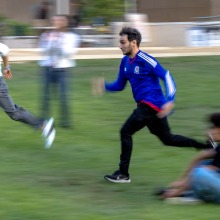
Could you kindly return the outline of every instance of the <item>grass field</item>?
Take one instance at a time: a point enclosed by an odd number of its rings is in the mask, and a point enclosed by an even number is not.
[[[112,173],[117,168],[120,150],[119,141],[119,129],[124,121],[135,107],[129,85],[123,92],[107,94],[101,97],[92,97],[91,92],[90,81],[93,77],[104,76],[110,81],[116,77],[120,60],[115,59],[111,60],[88,60],[78,61],[78,66],[73,71],[73,86],[71,96],[71,102],[73,113],[74,128],[69,130],[57,127],[57,137],[53,147],[49,150],[45,150],[39,133],[34,131],[27,126],[11,120],[2,111],[0,118],[1,159],[0,164],[0,219],[5,220],[108,220],[116,219],[125,220],[145,219],[150,220],[193,220],[219,219],[220,209],[218,205],[168,205],[156,199],[152,194],[155,188],[165,185],[177,177],[197,151],[193,149],[184,149],[163,146],[157,139],[144,129],[134,136],[134,148],[130,172],[132,180],[131,184],[111,184],[104,180],[103,175]],[[162,58],[158,60],[173,74],[177,85],[176,111],[169,119],[173,132],[189,136],[204,141],[204,135],[207,124],[204,118],[211,112],[220,111],[219,93],[220,56],[208,57]],[[12,64],[14,76],[8,83],[12,97],[16,103],[28,109],[35,114],[39,115],[40,103],[40,80],[39,69],[36,63],[28,64]],[[57,99],[52,103],[53,109],[53,114],[58,124],[59,120],[59,105]]]

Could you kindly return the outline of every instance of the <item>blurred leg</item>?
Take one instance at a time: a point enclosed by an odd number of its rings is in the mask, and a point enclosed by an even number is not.
[[[28,124],[32,126],[37,127],[40,125],[41,121],[41,120],[36,117],[26,110],[19,106],[15,104],[14,103],[9,93],[7,85],[5,82],[4,78],[1,77],[0,80],[0,107],[8,114],[10,118],[16,121],[19,121]]]
[[[200,199],[205,200],[203,201],[209,202],[220,203],[220,174],[213,170],[211,170],[204,166],[200,166],[202,167],[195,168],[192,172],[191,175],[192,183],[192,187],[195,192],[196,196]]]
[[[120,164],[119,164],[121,172],[126,175],[129,175],[128,171],[132,152],[133,144],[132,135],[144,127],[149,123],[151,123],[153,115],[152,114],[152,109],[144,106],[138,106],[130,116],[125,123],[121,129],[120,133],[121,135],[121,147]]]
[[[199,142],[191,138],[186,137],[182,135],[174,134],[171,133],[167,118],[166,117],[161,119],[156,117],[155,116],[153,123],[149,124],[148,127],[152,134],[156,135],[163,143],[164,144],[168,146],[185,147],[194,147],[200,149],[208,148],[207,147],[207,145]]]
[[[70,101],[68,96],[69,78],[69,71],[68,73],[67,69],[62,69],[58,72],[59,76],[59,82],[60,100],[61,118],[61,126],[64,127],[70,127],[71,125],[70,109],[69,105],[70,105],[69,101]]]

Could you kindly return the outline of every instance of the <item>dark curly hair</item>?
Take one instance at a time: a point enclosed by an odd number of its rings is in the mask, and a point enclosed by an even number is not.
[[[209,120],[214,127],[220,127],[220,113],[218,112],[214,113],[213,113],[209,116]]]
[[[129,43],[130,42],[134,40],[136,40],[137,44],[138,48],[139,47],[142,39],[141,34],[136,28],[127,27],[123,27],[119,34],[120,36],[125,35],[127,35]]]

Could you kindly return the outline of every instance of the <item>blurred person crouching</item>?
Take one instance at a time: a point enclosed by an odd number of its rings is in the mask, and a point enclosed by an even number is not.
[[[158,190],[155,194],[169,203],[175,204],[176,203],[197,203],[205,202],[208,203],[215,203],[220,204],[220,113],[218,112],[216,113],[212,113],[209,117],[210,127],[208,133],[209,138],[212,143],[213,147],[212,149],[208,149],[201,152],[188,164],[187,169],[183,173],[179,179],[171,183],[170,183],[168,187]]]
[[[73,57],[76,53],[80,43],[80,39],[79,36],[68,30],[68,17],[65,15],[56,15],[52,17],[51,22],[53,28],[51,31],[47,31],[41,34],[39,42],[39,48],[42,49],[43,57],[39,64],[42,68],[43,83],[42,112],[42,116],[45,117],[50,114],[50,107],[49,103],[51,98],[55,94],[51,92],[52,86],[55,86],[59,93],[61,114],[61,121],[60,125],[63,127],[68,128],[72,126],[70,114],[70,107],[71,103],[69,98],[68,100],[68,88],[70,85],[71,79],[70,74],[70,68],[76,66],[76,63]]]

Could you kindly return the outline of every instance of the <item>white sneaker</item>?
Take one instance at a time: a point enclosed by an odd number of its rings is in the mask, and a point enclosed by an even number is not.
[[[46,138],[51,131],[53,127],[54,123],[54,119],[52,118],[48,119],[50,120],[44,122],[43,131],[42,130],[42,135]]]
[[[48,149],[52,146],[53,143],[56,135],[56,130],[54,128],[54,120],[55,119],[51,118],[47,121],[46,120],[43,127],[42,136],[44,137],[45,141],[45,148]]]
[[[171,197],[173,198],[168,198],[164,200],[165,203],[170,204],[202,204],[203,202],[202,200],[192,197]]]
[[[56,131],[53,127],[53,129],[50,133],[46,139],[45,146],[46,149],[49,149],[52,145],[54,141],[56,135]]]

